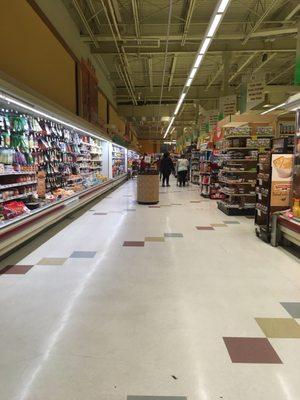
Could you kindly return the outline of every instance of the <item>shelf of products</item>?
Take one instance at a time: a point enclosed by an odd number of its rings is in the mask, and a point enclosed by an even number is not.
[[[122,147],[115,144],[112,144],[112,174],[113,178],[120,176],[126,172],[126,163],[125,148]]]
[[[200,152],[196,150],[192,150],[191,155],[190,163],[191,179],[191,183],[194,184],[199,185],[200,181]]]
[[[19,108],[7,109],[7,104],[3,103],[1,108],[0,115],[0,227],[6,226],[9,222],[22,215],[30,215],[31,211],[61,199],[66,198],[106,181],[107,177],[102,174],[102,140],[91,136],[82,134],[61,124],[23,112]]]
[[[279,211],[287,209],[290,205],[292,182],[292,174],[293,158],[292,151],[288,147],[286,138],[282,139],[273,139],[272,151],[259,155],[258,162],[258,169],[256,191],[256,206],[255,215],[256,233],[258,237],[267,242],[271,241],[271,218],[273,213]],[[289,153],[284,153],[289,149]]]
[[[228,215],[253,215],[255,210],[256,200],[256,193],[255,189],[257,176],[257,158],[259,154],[267,151],[271,146],[271,139],[273,131],[272,126],[256,125],[252,124],[236,128],[225,128],[224,139],[221,146],[222,162],[222,166],[219,173],[219,181],[221,185],[221,192],[225,197],[222,201],[218,202],[219,209]]]
[[[214,149],[215,150],[206,150],[200,152],[200,195],[206,198],[217,199],[223,199],[225,195],[221,192],[221,188],[218,176],[220,167],[220,154],[218,150]]]

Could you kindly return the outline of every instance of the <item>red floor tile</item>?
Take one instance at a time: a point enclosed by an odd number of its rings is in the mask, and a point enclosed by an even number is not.
[[[34,265],[9,265],[0,271],[0,275],[7,274],[11,274],[22,275],[27,273],[33,266]]]
[[[230,337],[224,337],[223,339],[226,346],[232,362],[235,363],[245,363],[268,364],[283,364],[279,357],[270,343],[268,339],[264,338],[252,338]]]
[[[144,241],[124,241],[123,246],[124,247],[144,247]]]

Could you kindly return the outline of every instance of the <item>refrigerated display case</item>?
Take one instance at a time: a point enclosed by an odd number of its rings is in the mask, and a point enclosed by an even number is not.
[[[290,203],[290,207],[287,211],[279,213],[273,218],[271,243],[274,245],[288,245],[292,243],[297,246],[299,251],[300,241],[300,92],[294,96],[290,97],[286,104],[286,108],[290,111],[295,111],[296,125],[294,143],[294,154],[292,168],[292,198]]]
[[[117,173],[113,173],[113,164],[111,160],[115,158],[111,151],[116,147],[103,133],[79,118],[61,110],[49,103],[49,109],[45,100],[29,95],[24,91],[0,80],[0,257],[53,224],[78,208],[126,180],[126,151],[124,147],[117,146],[122,156],[122,162]]]

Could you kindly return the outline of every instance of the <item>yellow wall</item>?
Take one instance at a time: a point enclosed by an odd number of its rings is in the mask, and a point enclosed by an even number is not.
[[[125,125],[124,121],[120,118],[118,114],[112,106],[110,104],[109,109],[109,117],[110,119],[109,124],[115,125],[118,130],[118,133],[122,136],[124,136],[125,132]]]
[[[100,92],[98,92],[98,108],[100,120],[105,123],[107,123],[107,101],[105,96]]]
[[[149,154],[154,153],[160,152],[160,142],[158,139],[157,141],[153,140],[139,140],[139,144],[142,146],[141,151],[141,152]]]
[[[76,88],[75,61],[45,24],[39,16],[27,2],[26,0],[0,0],[1,4],[0,9],[1,20],[0,25],[0,46],[1,50],[0,67],[4,72],[69,110],[76,113]]]

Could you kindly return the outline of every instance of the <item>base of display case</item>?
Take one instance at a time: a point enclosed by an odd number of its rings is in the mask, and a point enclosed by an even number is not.
[[[35,210],[29,214],[21,216],[9,221],[5,221],[2,225],[0,223],[0,258],[2,258],[34,237],[43,231],[49,228],[75,211],[76,211],[88,203],[118,186],[127,180],[127,174],[123,175],[77,193],[72,196],[57,201]]]
[[[279,216],[277,220],[277,245],[284,246],[289,242],[292,243],[300,248],[300,222],[297,221],[283,216]]]
[[[202,194],[201,192],[201,196],[205,198],[210,198],[210,195],[208,194]]]
[[[221,201],[218,202],[218,207],[221,211],[227,215],[232,216],[250,216],[254,215],[255,211],[255,209],[253,208],[235,208],[229,207]]]

